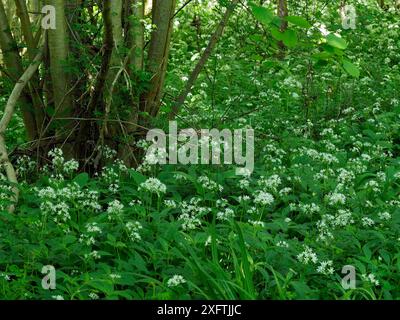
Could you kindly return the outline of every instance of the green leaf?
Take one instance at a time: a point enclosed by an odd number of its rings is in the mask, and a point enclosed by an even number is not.
[[[106,294],[111,294],[113,291],[113,286],[112,282],[108,280],[98,279],[94,279],[88,283],[88,285]]]
[[[322,60],[326,61],[330,59],[332,56],[332,54],[328,52],[324,51],[313,55],[312,54],[312,58],[313,58],[317,60]]]
[[[360,74],[360,71],[358,67],[351,62],[345,59],[344,59],[342,64],[343,66],[343,67],[348,74],[356,78],[359,78]]]
[[[133,170],[134,169],[129,169],[129,174],[130,176],[138,185],[146,181],[147,179],[146,177],[137,171]]]
[[[264,7],[251,4],[253,14],[257,20],[265,25],[269,25],[273,20],[274,16],[272,12],[268,9]]]
[[[78,175],[72,180],[76,183],[81,187],[85,186],[89,180],[89,175],[86,173],[82,173]]]
[[[329,34],[326,38],[327,41],[329,45],[336,48],[341,49],[343,50],[347,48],[348,44],[347,43],[344,39],[337,36],[333,34]]]
[[[298,42],[297,33],[293,30],[287,29],[283,34],[283,38],[282,40],[284,44],[288,47],[294,47],[296,46]]]
[[[277,27],[272,26],[270,29],[271,33],[271,34],[276,40],[281,41],[283,40],[283,33],[281,33]]]
[[[365,256],[368,259],[366,260],[371,260],[372,254],[371,250],[370,249],[367,245],[365,245],[362,250],[364,252]]]
[[[285,20],[293,24],[303,28],[311,28],[312,25],[305,19],[301,17],[297,16],[289,16],[285,18]]]

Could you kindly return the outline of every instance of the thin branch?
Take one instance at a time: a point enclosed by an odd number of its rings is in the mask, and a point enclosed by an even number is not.
[[[193,0],[187,0],[175,13],[171,18],[171,20],[175,18],[186,6],[190,4]]]
[[[208,44],[208,45],[200,59],[194,69],[190,75],[185,87],[177,98],[175,103],[173,104],[172,109],[170,116],[171,119],[175,118],[175,117],[184,103],[187,97],[208,60],[222,35],[226,25],[236,6],[239,0],[233,0],[231,4],[227,8],[225,13],[222,19],[218,25]]]
[[[26,70],[16,84],[10,96],[6,105],[2,119],[0,121],[0,164],[2,164],[5,170],[8,179],[10,183],[14,185],[12,189],[13,193],[13,203],[8,209],[11,214],[15,209],[15,205],[18,201],[19,195],[19,190],[17,186],[18,182],[16,172],[10,160],[9,159],[5,141],[5,133],[15,111],[16,105],[25,87],[33,76],[37,70],[43,58],[44,53],[41,49],[30,66]]]

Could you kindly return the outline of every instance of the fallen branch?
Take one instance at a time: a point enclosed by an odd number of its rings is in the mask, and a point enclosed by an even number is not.
[[[19,190],[17,186],[18,182],[16,172],[12,164],[9,159],[6,145],[5,140],[5,135],[7,127],[10,122],[15,111],[16,105],[23,90],[33,76],[37,70],[43,58],[43,50],[41,50],[36,56],[30,66],[26,70],[16,84],[7,102],[2,119],[0,121],[0,164],[4,167],[7,177],[8,181],[13,185],[12,189],[13,193],[12,199],[14,203],[9,207],[8,211],[12,213],[14,212],[16,203],[18,202],[19,194]]]

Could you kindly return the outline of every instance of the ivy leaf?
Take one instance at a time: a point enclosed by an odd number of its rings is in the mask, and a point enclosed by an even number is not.
[[[285,20],[293,24],[303,28],[311,28],[312,25],[305,19],[301,17],[297,16],[287,16],[289,17],[285,17]]]
[[[337,36],[333,34],[329,34],[326,38],[327,41],[329,45],[336,48],[341,49],[343,50],[347,48],[348,44],[347,43],[344,39]]]
[[[257,20],[265,25],[268,25],[273,21],[274,17],[273,13],[268,9],[264,7],[260,6],[257,6],[253,4],[250,6],[252,7],[252,11],[254,15]]]
[[[356,78],[359,78],[360,74],[360,71],[358,67],[348,60],[344,59],[342,63],[343,67],[348,74]]]

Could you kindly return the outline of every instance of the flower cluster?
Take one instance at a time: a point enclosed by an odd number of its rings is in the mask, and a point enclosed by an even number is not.
[[[147,180],[139,185],[139,191],[148,191],[148,192],[157,194],[159,196],[166,193],[167,189],[166,185],[156,178],[148,178]]]
[[[175,275],[167,281],[167,286],[170,287],[175,287],[180,285],[186,283],[186,280],[180,275]]]

